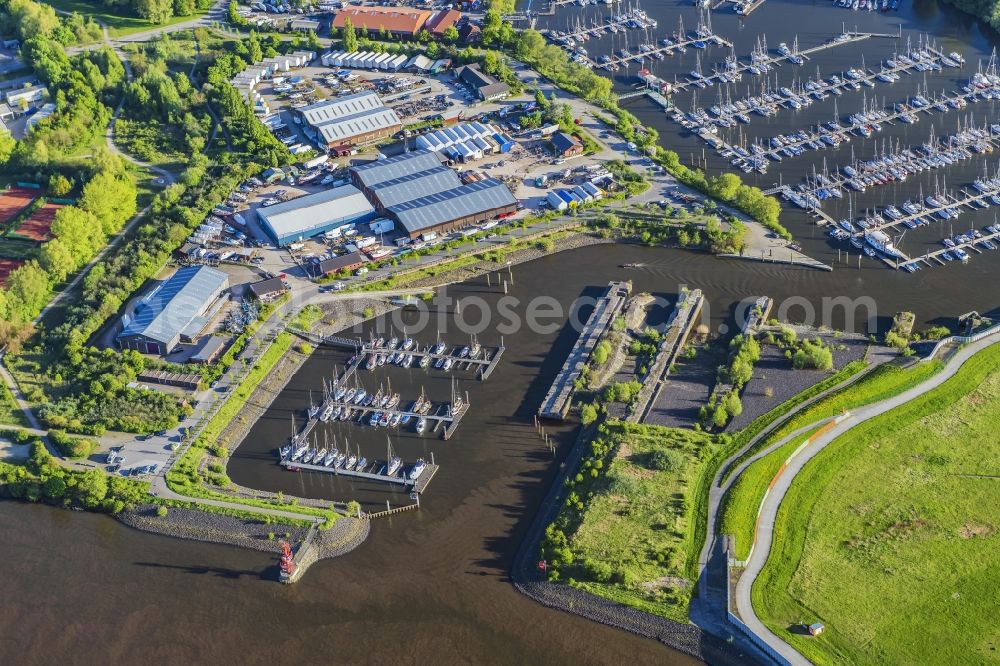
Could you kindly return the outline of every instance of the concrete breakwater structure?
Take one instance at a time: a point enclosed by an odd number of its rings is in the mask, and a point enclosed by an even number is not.
[[[576,343],[545,397],[539,409],[538,415],[543,418],[555,420],[564,420],[569,410],[575,390],[575,382],[580,375],[596,345],[622,311],[631,292],[631,281],[611,282],[604,294],[597,302]]]
[[[682,291],[668,322],[659,350],[640,391],[634,409],[627,420],[642,423],[648,419],[659,399],[667,378],[687,340],[704,304],[704,297],[700,288],[688,291]]]

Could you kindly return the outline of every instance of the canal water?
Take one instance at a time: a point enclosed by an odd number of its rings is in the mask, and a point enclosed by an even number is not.
[[[300,585],[275,585],[274,558],[263,554],[139,533],[104,517],[15,503],[0,503],[0,530],[5,546],[0,572],[2,660],[6,663],[107,660],[209,661],[241,655],[249,661],[349,662],[612,663],[688,663],[692,660],[649,641],[538,605],[514,591],[507,577],[511,559],[557,468],[532,426],[532,416],[576,337],[564,317],[541,317],[553,330],[514,329],[502,335],[507,351],[493,376],[486,383],[458,374],[456,389],[468,394],[472,406],[450,442],[399,431],[389,435],[392,448],[408,462],[433,455],[441,469],[424,496],[422,509],[377,522],[367,543],[350,555],[316,565]],[[581,297],[596,297],[609,280],[629,277],[637,290],[661,295],[669,308],[682,285],[704,289],[710,306],[706,323],[715,335],[733,328],[733,308],[741,299],[766,293],[785,305],[787,318],[822,323],[823,298],[871,299],[880,329],[898,309],[912,309],[922,324],[947,323],[964,311],[996,312],[999,256],[976,256],[968,266],[951,265],[908,275],[866,261],[831,273],[710,257],[692,252],[604,244],[555,255],[513,269],[513,311],[523,317],[537,295],[552,299],[534,306],[542,315],[557,304],[565,310]],[[769,0],[746,21],[719,11],[711,17],[716,31],[735,42],[738,56],[748,53],[758,33],[767,32],[769,46],[798,37],[802,48],[824,41],[842,20],[863,30],[931,31],[949,50],[963,50],[972,72],[979,57],[988,55],[992,38],[970,20],[934,2],[905,3],[902,11],[876,16],[832,8],[829,4]],[[307,361],[237,451],[227,470],[237,483],[329,500],[359,497],[370,509],[411,502],[405,493],[316,474],[283,472],[275,463],[275,449],[288,437],[294,414],[300,424],[307,403],[345,355],[322,348]],[[410,400],[423,388],[431,398],[445,399],[452,390],[451,378],[434,371],[393,370],[358,375],[368,390],[384,382]],[[814,75],[817,63],[825,75],[859,64],[862,51],[869,67],[893,50],[889,40],[870,40],[861,46],[826,51],[801,70]],[[328,435],[359,449],[369,458],[384,457],[387,433],[363,425],[327,425]],[[502,296],[493,277],[491,288],[481,278],[450,289],[466,322],[478,322],[476,298],[495,308]],[[630,103],[639,116],[660,129],[663,144],[684,153],[700,153],[700,144],[679,132],[661,112],[641,101]],[[830,166],[846,160],[844,150],[815,153],[777,165],[757,182],[768,186],[781,168],[784,182],[796,182],[825,156]],[[828,118],[823,102],[797,115],[788,112],[768,121],[755,118],[749,130],[767,136]],[[837,263],[837,250],[798,213],[785,216],[808,252],[829,263]],[[689,29],[696,24],[696,12],[685,4],[648,3],[661,31],[672,30],[680,11]],[[917,184],[909,181],[897,190],[882,188],[855,202],[856,208],[905,199]],[[923,76],[910,74],[893,86],[875,88],[890,103],[913,93]],[[862,307],[852,317],[834,307],[828,323],[861,329],[871,313]],[[930,117],[909,128],[891,128],[904,144],[923,140],[932,126]],[[455,305],[448,305],[442,340],[465,345],[469,336],[457,330]],[[435,342],[437,325],[417,331],[416,315],[409,314],[408,331],[423,344]],[[983,166],[948,172],[948,185],[966,184]],[[561,458],[573,433],[570,428],[551,428]],[[484,346],[501,343],[495,326],[478,335]],[[954,72],[927,78],[931,91],[952,79]],[[686,62],[664,61],[680,73],[693,68],[693,51]],[[723,60],[724,50],[705,52],[703,66]],[[851,143],[859,157],[876,144],[855,139]],[[978,122],[996,111],[979,104],[972,108]],[[850,113],[848,92],[837,101],[841,115]],[[790,64],[777,70],[785,86],[792,73]],[[554,19],[593,10],[563,9]],[[955,115],[946,114],[946,125],[934,129],[953,130]],[[933,241],[913,233],[903,244]],[[631,261],[644,265],[624,273],[620,265]],[[710,171],[725,165],[708,155]],[[575,318],[585,318],[590,307],[582,305]]]

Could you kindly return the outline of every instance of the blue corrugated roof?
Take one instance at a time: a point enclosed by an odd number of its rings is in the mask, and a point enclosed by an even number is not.
[[[160,285],[135,308],[132,318],[119,336],[142,335],[152,340],[167,344],[171,343],[202,314],[205,309],[228,284],[228,277],[225,273],[206,266],[182,268]]]

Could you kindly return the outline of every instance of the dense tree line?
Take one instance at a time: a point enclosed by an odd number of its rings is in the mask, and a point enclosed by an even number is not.
[[[97,469],[78,471],[62,467],[48,454],[40,440],[34,437],[31,441],[31,455],[26,465],[0,464],[0,490],[4,495],[34,502],[42,501],[62,506],[83,508],[116,513],[147,500],[147,483],[107,474]]]
[[[31,0],[8,0],[0,3],[0,29],[5,34],[16,34],[22,41],[37,37],[50,38],[64,44],[95,42],[103,38],[101,27],[91,18],[75,13],[65,16],[59,16],[51,6]]]
[[[994,29],[1000,30],[1000,0],[946,0],[946,1],[962,10],[971,14],[985,21]]]
[[[100,0],[99,4],[115,14],[137,16],[157,25],[163,23],[174,17],[190,16],[201,11],[207,11],[211,6],[211,0]]]

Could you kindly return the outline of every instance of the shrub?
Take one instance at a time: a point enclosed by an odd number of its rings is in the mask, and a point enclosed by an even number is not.
[[[595,365],[600,366],[607,362],[611,352],[611,345],[605,340],[601,340],[595,347],[592,353],[592,358]]]
[[[167,516],[168,514],[168,508],[165,506],[159,506],[156,512],[157,516],[162,518]]]
[[[670,472],[678,472],[682,470],[686,463],[686,458],[680,451],[663,448],[655,450],[649,454],[648,465],[651,469]]]

